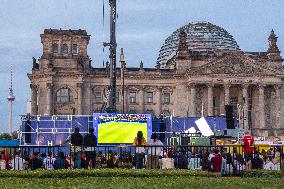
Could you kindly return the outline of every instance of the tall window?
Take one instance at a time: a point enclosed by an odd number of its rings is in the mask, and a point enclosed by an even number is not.
[[[119,103],[119,92],[116,92],[116,103]]]
[[[73,44],[72,47],[72,54],[77,54],[78,53],[77,50],[77,44]]]
[[[236,98],[232,97],[231,97],[230,101],[231,99],[230,105],[234,106],[233,107],[233,116],[236,118],[238,115],[238,98],[234,97]]]
[[[169,92],[165,92],[164,94],[163,92],[163,103],[168,104],[170,103],[170,98],[171,94]]]
[[[68,45],[67,44],[63,44],[62,49],[62,53],[64,54],[68,54]]]
[[[52,46],[52,53],[58,53],[58,44],[57,43],[53,43]]]
[[[70,89],[66,88],[61,88],[63,89],[58,90],[56,94],[56,102],[60,103],[64,103],[69,102],[73,100],[72,94]]]
[[[130,92],[129,95],[129,102],[132,103],[136,103],[136,92]]]
[[[153,96],[154,96],[153,92],[147,92],[146,96],[147,94],[147,100],[146,98],[147,103],[153,103]]]
[[[94,97],[96,102],[101,102],[102,100],[102,92],[94,92]]]

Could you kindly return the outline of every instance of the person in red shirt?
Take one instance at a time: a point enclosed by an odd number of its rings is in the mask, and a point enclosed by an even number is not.
[[[245,135],[242,140],[243,148],[243,150],[245,157],[246,162],[250,163],[253,157],[254,147],[254,138],[255,137],[251,136],[251,132],[246,130]]]
[[[219,150],[216,149],[214,153],[214,158],[213,156],[211,160],[212,164],[212,167],[213,165],[212,171],[216,173],[218,175],[220,175],[221,171],[222,163],[222,157],[220,153],[219,154]]]
[[[5,160],[6,164],[6,169],[8,167],[9,157],[5,152],[6,151],[1,151],[1,154],[0,154],[3,160]]]

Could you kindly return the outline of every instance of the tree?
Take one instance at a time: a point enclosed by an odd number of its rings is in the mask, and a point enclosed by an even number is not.
[[[12,137],[7,133],[4,133],[0,134],[0,140],[12,140]]]

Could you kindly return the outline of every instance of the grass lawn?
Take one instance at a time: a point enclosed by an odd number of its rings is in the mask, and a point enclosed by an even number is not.
[[[282,179],[278,178],[271,179],[255,178],[217,178],[195,177],[165,177],[158,177],[147,178],[119,177],[90,177],[68,178],[61,179],[59,178],[16,178],[12,177],[8,178],[0,178],[0,189],[7,188],[58,188],[108,188],[123,189],[132,188],[159,189],[170,188],[168,189],[180,188],[184,189],[191,188],[195,188],[210,189],[214,188],[219,189],[232,189],[249,188],[260,189],[265,188],[269,189],[274,188],[284,188],[284,183]]]
[[[127,122],[108,122],[106,123],[100,124],[98,128],[98,143],[102,144],[103,143],[109,143],[113,144],[116,143],[120,144],[125,143],[133,143],[134,139],[137,135],[138,130],[143,132],[143,136],[147,139],[147,123]]]
[[[68,170],[48,171],[44,170],[30,171],[0,171],[0,189],[12,188],[15,189],[28,188],[37,189],[60,188],[105,188],[126,189],[130,188],[147,189],[185,189],[189,188],[202,189],[250,189],[261,189],[265,188],[269,189],[276,188],[284,188],[284,179],[281,178],[280,172],[271,171],[259,172],[258,177],[253,176],[257,176],[256,172],[251,174],[252,177],[240,178],[242,177],[215,177],[215,175],[207,172],[187,170],[143,170],[121,169],[98,169],[94,170]]]

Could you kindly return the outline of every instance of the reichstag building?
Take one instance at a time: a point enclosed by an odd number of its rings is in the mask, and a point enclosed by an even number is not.
[[[156,116],[165,115],[171,115],[183,117],[190,116],[218,116],[225,113],[225,105],[232,105],[236,116],[241,111],[244,126],[252,126],[255,136],[271,136],[284,135],[284,123],[283,116],[284,110],[282,106],[284,92],[281,87],[283,82],[284,74],[282,66],[282,59],[277,44],[277,37],[273,30],[263,41],[268,50],[264,52],[245,52],[241,50],[231,34],[219,26],[203,22],[201,23],[190,23],[176,30],[166,39],[159,53],[155,68],[145,68],[142,63],[137,63],[137,67],[128,67],[124,59],[123,50],[120,54],[120,68],[116,69],[117,81],[117,93],[116,104],[118,112],[133,113],[151,113]],[[31,82],[32,115],[46,115],[63,114],[90,115],[94,112],[103,111],[106,104],[108,95],[109,75],[108,65],[104,68],[93,68],[87,50],[90,37],[85,30],[69,30],[45,29],[44,33],[40,35],[43,48],[42,56],[38,61],[34,59],[32,72],[28,76]]]

